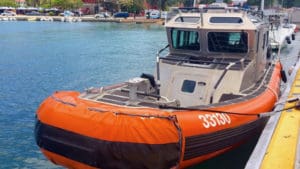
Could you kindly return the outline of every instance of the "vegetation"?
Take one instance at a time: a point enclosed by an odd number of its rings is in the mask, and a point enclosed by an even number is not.
[[[0,0],[0,6],[14,7],[16,7],[16,5],[15,0]]]
[[[119,0],[120,7],[122,11],[127,11],[133,13],[138,13],[144,9],[144,1],[142,0]]]
[[[265,6],[267,7],[271,7],[277,3],[278,5],[282,5],[285,8],[289,8],[294,6],[298,6],[299,8],[300,4],[300,0],[265,0]],[[255,5],[260,6],[261,0],[249,0],[246,2],[250,5]]]
[[[62,9],[75,9],[80,8],[83,4],[82,0],[26,0],[27,6],[42,7],[47,8],[56,7]],[[192,7],[193,5],[194,0],[146,0],[146,1],[149,5],[157,8],[162,10],[166,10],[171,6],[178,6],[183,5],[187,7]],[[118,6],[117,5],[121,8],[121,10],[130,12],[134,13],[138,13],[144,9],[144,0],[117,0],[117,4],[114,5]],[[295,6],[300,6],[300,0],[265,0],[265,7],[271,7],[275,5],[281,5],[286,8],[289,8]],[[0,6],[9,6],[14,7],[17,5],[15,1],[16,0],[0,0]],[[260,6],[261,0],[249,0],[246,2],[250,5],[253,5]],[[215,2],[215,0],[196,0],[202,4],[209,4]],[[226,3],[230,3],[232,1],[230,0],[222,0]],[[103,2],[105,0],[99,0],[99,2]]]
[[[43,7],[46,8],[57,7],[63,9],[75,9],[81,7],[83,4],[82,0],[26,0],[27,6]]]

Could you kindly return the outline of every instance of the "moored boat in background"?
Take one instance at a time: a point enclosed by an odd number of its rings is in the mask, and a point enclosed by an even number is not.
[[[143,74],[126,82],[110,86],[97,88],[91,88],[82,93],[71,91],[56,92],[42,103],[37,112],[37,120],[35,130],[36,142],[48,159],[57,164],[72,168],[158,168],[170,168],[175,167],[184,168],[198,163],[218,155],[239,145],[261,131],[269,117],[260,115],[266,112],[271,111],[280,94],[281,73],[282,68],[280,62],[272,56],[267,54],[269,43],[269,24],[262,19],[260,14],[242,11],[236,8],[206,8],[202,9],[184,9],[178,14],[165,24],[169,44],[157,54],[156,75]],[[166,49],[170,51],[164,56],[160,56]]]
[[[269,34],[270,38],[270,45],[272,49],[278,49],[286,47],[287,45],[292,43],[292,40],[295,40],[295,36],[296,24],[293,24],[289,22],[289,15],[288,13],[284,13],[276,12],[271,10],[271,11],[266,10],[265,12],[264,10],[264,14],[268,19],[270,23],[270,30]]]

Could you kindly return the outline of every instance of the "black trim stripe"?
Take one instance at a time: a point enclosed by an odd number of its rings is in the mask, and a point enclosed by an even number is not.
[[[248,139],[252,136],[261,132],[264,127],[266,123],[268,118],[261,118],[259,119],[244,125],[234,128],[232,128],[204,135],[200,135],[196,136],[186,137],[185,141],[185,145],[184,160],[188,160],[194,158],[207,154],[214,152],[239,143],[244,140]]]
[[[104,140],[100,140],[93,138],[81,135],[45,124],[38,120],[35,127],[35,138],[39,147],[51,152],[93,167],[107,169],[146,169],[161,169],[170,168],[178,165],[180,152],[180,143],[158,144],[145,144],[122,142],[113,142]],[[55,162],[55,158],[51,160]]]

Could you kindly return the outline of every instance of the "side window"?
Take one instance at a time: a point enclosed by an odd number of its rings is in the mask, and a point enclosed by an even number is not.
[[[181,90],[183,92],[189,93],[193,93],[195,89],[196,83],[195,81],[189,80],[184,80],[183,83]]]
[[[242,32],[209,32],[208,35],[208,48],[210,52],[214,52],[233,53],[247,53],[248,51],[248,36],[247,32]]]
[[[171,32],[172,40],[172,44],[173,48],[177,49],[192,50],[200,50],[199,36],[198,32],[194,31],[186,31],[182,30],[172,29]]]

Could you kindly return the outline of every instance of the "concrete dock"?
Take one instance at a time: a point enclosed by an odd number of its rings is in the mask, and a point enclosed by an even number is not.
[[[273,112],[278,111],[278,113],[274,113],[270,118],[258,141],[258,142],[247,163],[244,169],[300,169],[300,104],[298,108],[288,109],[295,106],[295,105],[300,103],[300,100],[288,103],[288,99],[293,98],[300,98],[300,66],[299,57],[300,42],[299,33],[295,36],[298,36],[296,40],[292,45],[288,47],[288,57],[286,60],[294,60],[295,63],[293,71],[290,70],[291,75],[288,75],[288,81],[280,99]],[[286,64],[285,67],[286,73],[288,68]],[[283,59],[287,56],[279,56]],[[288,110],[280,111],[284,109]]]
[[[299,130],[300,128],[300,104],[298,108],[294,108],[282,112],[277,125],[270,142],[261,165],[261,169],[293,169],[291,168],[299,169],[300,165],[299,156],[300,151],[297,151],[299,148],[300,134]],[[291,88],[288,98],[300,97],[300,70],[298,70],[294,81]],[[296,106],[294,105],[299,103],[295,102],[290,103],[286,103],[284,107],[285,109],[291,107]]]

